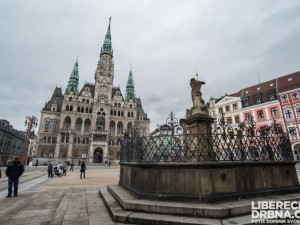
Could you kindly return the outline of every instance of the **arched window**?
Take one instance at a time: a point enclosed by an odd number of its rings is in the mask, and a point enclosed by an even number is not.
[[[117,145],[120,146],[121,146],[121,140],[119,138],[117,141]]]
[[[78,118],[76,121],[76,128],[75,128],[77,132],[81,132],[82,130],[82,122],[83,122],[81,118]]]
[[[86,103],[86,100],[84,99],[82,99],[82,103]]]
[[[54,137],[52,137],[52,143],[55,143],[56,142],[56,138]]]
[[[118,116],[120,116],[121,115],[119,110],[118,112]]]
[[[113,115],[113,110],[112,111],[111,109],[110,114]]]
[[[101,116],[97,118],[96,123],[96,130],[100,131],[104,131],[105,129],[105,118]]]
[[[51,137],[48,137],[47,139],[47,143],[51,143]]]
[[[88,113],[89,112],[89,108],[87,106],[85,112]]]
[[[91,123],[90,119],[86,119],[84,122],[84,132],[86,133],[90,132],[91,127]]]
[[[110,123],[110,134],[113,134],[111,135],[115,134],[115,123],[116,122],[112,121]]]
[[[89,113],[92,113],[92,108],[90,108]]]
[[[118,122],[117,127],[117,134],[122,134],[123,132],[123,126],[122,122]]]
[[[58,130],[58,126],[59,122],[57,121],[53,121],[53,129],[52,127],[53,132],[56,132]]]
[[[130,117],[130,112],[128,112],[128,117]]]
[[[51,148],[51,150],[49,150],[48,156],[49,158],[53,158],[54,156],[54,152]]]
[[[89,99],[88,100],[87,98],[86,103],[89,104]]]
[[[114,116],[116,116],[116,110],[114,110]]]
[[[132,128],[133,126],[131,122],[129,122],[127,126],[127,131],[128,133],[132,133]]]
[[[117,103],[115,101],[114,106],[117,107]]]
[[[124,116],[124,112],[122,110],[121,112],[121,116],[123,117]]]
[[[43,138],[43,143],[46,143],[47,141],[47,139],[45,135]]]
[[[132,111],[131,113],[131,117],[134,117],[134,113]]]
[[[73,111],[73,105],[70,106],[70,111]]]
[[[129,107],[132,108],[132,104],[130,104]]]
[[[69,111],[69,105],[66,106],[66,111]]]
[[[84,110],[84,107],[81,107],[81,111],[83,114]]]
[[[71,102],[72,101],[72,97],[69,97],[69,101]]]
[[[122,104],[118,103],[118,107],[121,107],[121,105]]]
[[[77,112],[80,112],[80,107],[78,107],[77,110]]]
[[[71,119],[68,115],[65,119],[64,124],[64,129],[70,129],[71,123]]]

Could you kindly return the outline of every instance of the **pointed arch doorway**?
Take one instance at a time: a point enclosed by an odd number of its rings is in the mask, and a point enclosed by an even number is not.
[[[94,150],[93,159],[93,163],[102,163],[103,161],[103,149],[99,147],[98,147]]]

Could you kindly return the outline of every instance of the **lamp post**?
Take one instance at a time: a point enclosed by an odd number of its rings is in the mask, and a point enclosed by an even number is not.
[[[32,130],[33,129],[37,127],[38,123],[38,118],[34,116],[28,117],[30,116],[27,116],[25,121],[25,125],[27,128],[26,130],[25,145],[21,160],[21,162],[24,166],[25,167],[27,163],[28,152],[29,144],[30,134]]]

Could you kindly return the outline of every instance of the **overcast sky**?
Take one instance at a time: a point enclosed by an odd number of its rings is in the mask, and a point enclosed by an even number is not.
[[[40,118],[40,112],[56,86],[65,89],[77,55],[79,59],[79,89],[86,82],[94,83],[94,76],[101,47],[103,43],[110,15],[112,18],[111,29],[115,68],[114,86],[119,86],[124,94],[131,64],[137,97],[141,97],[143,106],[151,121],[151,132],[157,124],[163,124],[172,110],[178,118],[184,117],[186,109],[192,106],[189,82],[198,70],[200,80],[207,82],[202,89],[204,101],[208,101],[210,97],[220,97],[226,93],[230,94],[249,86],[300,70],[300,1],[242,0],[177,0],[150,0],[86,1],[78,0],[1,0],[0,7],[0,118],[8,120],[16,129],[23,130],[26,116],[34,115]]]

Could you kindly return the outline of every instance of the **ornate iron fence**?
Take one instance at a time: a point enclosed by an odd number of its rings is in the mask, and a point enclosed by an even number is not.
[[[240,123],[238,127],[234,128],[226,123],[223,116],[219,124],[214,124],[206,123],[210,128],[206,134],[190,134],[190,131],[185,129],[178,124],[178,121],[172,112],[166,124],[160,127],[156,133],[148,137],[141,137],[134,131],[130,134],[125,134],[123,141],[122,141],[120,161],[123,162],[179,162],[208,161],[270,161],[293,160],[292,152],[289,139],[287,134],[283,133],[275,120],[272,125],[258,128],[252,118]]]

